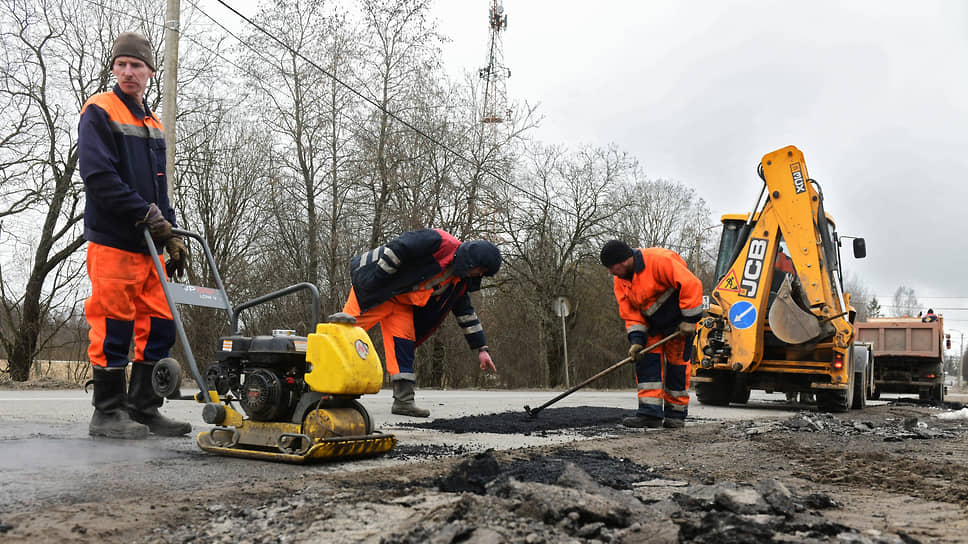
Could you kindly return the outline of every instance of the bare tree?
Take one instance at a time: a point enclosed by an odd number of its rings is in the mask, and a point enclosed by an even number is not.
[[[61,315],[61,323],[71,318],[72,312],[53,312],[59,308],[75,308],[77,282],[82,270],[79,260],[70,258],[84,242],[79,228],[82,217],[82,187],[76,176],[78,155],[74,128],[80,106],[92,93],[108,88],[107,58],[115,30],[125,21],[115,15],[101,13],[67,0],[4,0],[0,8],[0,40],[3,44],[3,70],[0,80],[0,103],[5,106],[0,114],[6,131],[0,139],[0,217],[4,218],[4,248],[22,244],[33,249],[18,274],[9,263],[0,270],[0,291],[5,319],[11,326],[0,336],[13,380],[27,380],[31,361],[45,342],[40,327],[49,316]],[[54,333],[59,327],[56,323],[49,330]]]
[[[634,159],[615,148],[585,148],[571,156],[560,147],[537,145],[525,158],[530,162],[518,181],[528,188],[529,195],[523,197],[519,191],[509,185],[505,191],[505,203],[500,208],[507,211],[500,216],[508,272],[517,298],[516,312],[527,316],[531,340],[538,349],[529,350],[538,354],[547,386],[561,383],[560,333],[557,321],[551,313],[550,304],[556,297],[570,295],[584,275],[579,264],[596,253],[593,242],[605,234],[612,216],[622,211],[625,204],[608,199],[614,188],[628,182],[636,167]]]
[[[391,111],[402,118],[408,118],[413,107],[412,94],[420,79],[438,70],[439,48],[440,37],[430,16],[431,0],[362,0],[363,23],[366,30],[363,55],[364,71],[362,83],[379,108],[369,119],[374,129],[363,132],[362,147],[373,156],[371,174],[377,181],[370,186],[372,220],[367,247],[374,247],[383,241],[387,233],[402,229],[387,223],[387,209],[394,195],[404,183],[402,170],[413,157],[400,142],[410,130],[393,119],[387,112]]]
[[[270,167],[275,174],[266,189],[271,199],[273,233],[262,237],[268,241],[263,253],[273,254],[277,277],[288,283],[303,281],[327,285],[325,305],[333,310],[341,304],[346,292],[344,266],[355,244],[345,243],[347,226],[346,210],[358,169],[358,154],[353,146],[357,137],[359,108],[345,82],[355,80],[359,62],[359,29],[346,12],[334,9],[327,3],[285,0],[260,13],[259,21],[286,45],[261,35],[252,35],[250,39],[258,53],[249,53],[244,61],[249,68],[247,82],[257,88],[267,114],[261,117],[271,131],[274,144]],[[278,273],[279,260],[292,263],[287,273]]]
[[[866,307],[866,318],[873,318],[882,317],[882,309],[880,304],[875,294],[870,299]]]
[[[856,276],[846,272],[844,279],[844,291],[850,295],[850,304],[856,311],[855,321],[866,321],[868,317],[873,317],[868,314],[871,301],[877,299],[872,297],[871,290]]]
[[[893,297],[893,313],[897,316],[912,316],[917,315],[921,306],[915,294],[914,289],[901,284],[895,291]]]
[[[651,180],[643,177],[639,171],[634,182],[617,188],[620,194],[618,198],[630,204],[617,218],[614,228],[617,234],[629,237],[629,242],[637,242],[643,247],[655,246],[668,248],[681,254],[690,262],[696,262],[700,259],[696,253],[696,240],[700,240],[700,248],[707,243],[712,233],[706,228],[710,221],[710,212],[704,200],[698,197],[696,191],[680,182],[668,180]]]

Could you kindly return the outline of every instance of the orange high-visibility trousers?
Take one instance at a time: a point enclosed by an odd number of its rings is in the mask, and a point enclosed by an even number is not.
[[[690,379],[689,366],[692,348],[692,334],[687,338],[679,336],[645,354],[634,366],[638,385],[639,414],[660,418],[686,419],[689,401],[689,385]],[[662,336],[649,336],[648,345],[660,340]]]
[[[404,380],[415,381],[414,360],[416,341],[414,322],[413,304],[408,303],[410,293],[396,296],[391,299],[361,313],[355,291],[352,289],[342,311],[357,318],[357,325],[367,331],[380,323],[384,349],[385,366],[391,380]],[[426,295],[418,294],[416,296],[426,299]]]
[[[175,339],[175,329],[162,287],[150,255],[131,252],[89,242],[87,252],[87,269],[92,289],[91,296],[85,300],[85,316],[90,327],[88,356],[92,365],[102,367],[125,367],[128,363],[128,356],[132,340],[134,336],[134,361],[157,361],[168,356]]]

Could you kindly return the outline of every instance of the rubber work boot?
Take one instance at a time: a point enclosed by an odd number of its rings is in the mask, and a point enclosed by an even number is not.
[[[647,415],[635,414],[635,415],[623,418],[622,423],[623,426],[633,428],[659,428],[663,426],[663,418]]]
[[[133,362],[132,366],[130,387],[128,396],[129,412],[131,419],[148,427],[152,433],[162,436],[181,436],[191,432],[192,427],[190,423],[173,420],[162,415],[158,409],[162,406],[164,399],[156,394],[152,386],[151,379],[154,362]]]
[[[685,420],[682,418],[674,418],[668,417],[663,420],[662,427],[670,429],[679,429],[685,427]]]
[[[89,436],[123,439],[142,439],[148,437],[148,427],[131,420],[126,410],[125,401],[125,373],[123,368],[108,369],[93,366],[93,377],[91,381],[94,387],[92,404],[95,408],[89,426]]]
[[[407,380],[396,380],[392,382],[394,401],[392,405],[391,412],[393,414],[424,418],[430,415],[429,410],[417,407],[414,402],[414,392],[415,382]]]

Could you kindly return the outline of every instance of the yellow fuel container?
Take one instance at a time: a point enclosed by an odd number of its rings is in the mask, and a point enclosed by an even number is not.
[[[382,387],[383,377],[383,370],[381,362],[366,331],[360,327],[346,323],[333,322],[317,324],[316,332],[308,335],[306,359],[310,366],[305,376],[305,381],[313,391],[338,395],[357,395],[378,393]]]

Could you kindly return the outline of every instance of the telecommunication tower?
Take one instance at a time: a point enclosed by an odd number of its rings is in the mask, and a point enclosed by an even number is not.
[[[506,81],[510,76],[510,71],[503,63],[503,46],[501,32],[507,28],[507,16],[504,12],[503,4],[498,0],[493,0],[489,12],[490,39],[487,65],[479,70],[479,77],[485,81],[485,85],[482,123],[489,124],[502,123],[511,113],[506,104]]]

